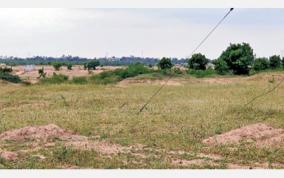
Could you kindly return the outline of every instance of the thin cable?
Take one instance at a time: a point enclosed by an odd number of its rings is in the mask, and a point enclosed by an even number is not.
[[[174,75],[170,75],[169,77],[163,85],[161,85],[161,87],[152,95],[140,109],[138,113],[137,114],[141,113],[149,103],[162,89],[163,87],[164,89],[164,87],[173,76]]]
[[[213,28],[205,37],[197,46],[192,52],[191,55],[193,55],[196,51],[209,37],[218,27],[225,19],[233,10],[235,8],[230,8],[230,9],[225,15]]]
[[[262,93],[263,94],[258,95],[253,98],[248,102],[243,106],[246,106],[252,103],[257,99],[266,95],[270,93],[276,89],[284,82],[284,78],[282,78],[282,80],[271,89],[267,91]]]
[[[225,15],[214,27],[206,36],[197,46],[192,52],[192,54],[205,42],[208,38],[217,28],[225,19],[233,10],[235,8],[230,8],[230,9]],[[163,85],[150,97],[140,109],[138,113],[137,114],[141,113],[151,101],[164,87],[173,76],[174,75],[170,75],[169,77]]]

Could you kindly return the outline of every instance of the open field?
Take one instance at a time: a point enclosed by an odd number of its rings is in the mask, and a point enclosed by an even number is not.
[[[74,65],[72,68],[72,70],[68,70],[66,66],[60,67],[62,68],[58,71],[55,70],[53,66],[49,65],[45,65],[41,66],[42,65],[36,65],[29,71],[25,71],[25,66],[21,65],[19,65],[13,67],[13,74],[17,75],[22,79],[28,81],[32,83],[36,83],[40,80],[38,79],[39,75],[38,70],[42,68],[44,68],[44,72],[46,72],[46,76],[49,77],[53,75],[53,73],[66,75],[67,76],[70,78],[76,77],[89,76],[91,75],[100,73],[104,71],[115,70],[113,69],[122,68],[120,67],[107,66],[103,67],[97,67],[97,69],[92,71],[84,70],[84,67],[81,65]]]
[[[0,168],[284,168],[284,140],[282,136],[284,127],[284,85],[282,85],[273,92],[258,99],[250,105],[244,106],[250,99],[275,86],[284,76],[280,71],[272,73],[263,73],[248,77],[222,77],[197,79],[191,77],[173,78],[157,97],[153,100],[141,114],[136,114],[143,104],[164,81],[145,81],[125,80],[117,84],[105,85],[88,84],[80,85],[73,84],[45,85],[37,84],[28,86],[16,84],[0,83],[0,156]],[[261,124],[230,133],[222,138],[229,139],[231,134],[237,141],[224,146],[221,141],[214,144],[206,144],[206,139],[219,134],[256,123]],[[258,134],[263,133],[260,137],[247,140],[245,132],[251,132]],[[272,138],[277,133],[278,140],[269,145],[262,141]],[[241,140],[237,140],[235,134],[239,134],[243,134]],[[265,130],[269,135],[265,135],[261,129]],[[268,130],[275,132],[272,136]],[[207,142],[215,142],[212,138]],[[24,129],[12,131],[24,127]],[[254,143],[262,143],[261,146]]]

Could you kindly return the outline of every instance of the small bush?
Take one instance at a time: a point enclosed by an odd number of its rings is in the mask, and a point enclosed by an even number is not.
[[[13,71],[12,68],[4,67],[5,68],[0,67],[0,72],[5,73],[11,73]]]
[[[68,81],[68,76],[61,74],[59,74],[53,73],[53,76],[49,78],[45,78],[41,80],[41,83],[48,84],[58,84],[63,83],[67,81]]]
[[[268,69],[270,65],[268,59],[266,58],[259,58],[255,59],[253,66],[253,68],[255,71],[259,71]]]
[[[14,83],[20,83],[21,81],[20,77],[16,75],[11,74],[12,70],[12,68],[11,68],[3,67],[5,68],[0,68],[0,79],[3,80],[8,81]]]
[[[51,64],[57,72],[58,71],[60,70],[60,69],[64,64],[65,63],[59,62],[52,62]]]
[[[67,64],[67,69],[70,70],[72,70],[72,64],[70,63]]]
[[[280,68],[281,66],[281,59],[279,55],[274,55],[270,57],[269,58],[269,62],[271,70],[272,69]]]
[[[20,83],[21,81],[20,77],[16,75],[13,75],[9,73],[5,72],[0,72],[0,79],[3,80],[8,81],[14,83]]]
[[[84,84],[88,83],[88,81],[86,77],[73,77],[71,81],[71,83],[78,84]]]
[[[85,71],[86,69],[91,70],[95,70],[97,66],[100,66],[100,62],[97,60],[93,60],[89,62],[85,64],[84,63],[84,67]]]
[[[133,64],[129,65],[126,69],[117,69],[113,71],[106,71],[96,75],[92,76],[91,79],[92,80],[99,84],[102,84],[115,83],[129,77],[134,77],[141,74],[145,74],[151,72],[151,70],[146,67],[142,64],[136,63],[138,64]]]
[[[38,70],[39,76],[38,78],[45,78],[46,76],[46,72],[44,72],[44,68],[42,66],[42,68]]]
[[[163,57],[159,62],[158,65],[159,68],[163,70],[167,69],[171,69],[173,66],[173,65],[170,58]]]

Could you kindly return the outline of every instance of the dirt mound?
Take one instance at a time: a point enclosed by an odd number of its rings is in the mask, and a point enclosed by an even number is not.
[[[1,152],[0,150],[0,158],[2,158],[8,160],[16,160],[18,156],[18,154],[14,152],[6,151]]]
[[[284,129],[277,129],[262,123],[256,123],[258,124],[254,124],[250,125],[237,129],[218,135],[209,138],[204,140],[203,141],[204,144],[212,145],[225,144],[238,144],[244,142],[249,143],[253,143],[260,147],[283,145],[284,143]]]
[[[56,125],[52,124],[48,124],[50,125],[40,126],[30,126],[22,128],[4,132],[5,133],[0,134],[0,140],[3,141],[8,140],[13,141],[17,141],[34,140],[46,142],[49,140],[57,138],[58,139],[65,140],[69,140],[86,139],[86,137],[72,134],[72,133],[61,128]]]
[[[0,134],[0,147],[1,145],[1,140],[6,146],[12,144],[20,142],[31,146],[25,150],[17,150],[16,152],[12,152],[6,151],[4,152],[0,150],[0,157],[8,160],[12,160],[17,158],[17,152],[22,153],[27,153],[31,152],[36,151],[42,148],[47,148],[56,146],[56,143],[60,143],[68,147],[71,147],[75,149],[84,150],[94,150],[100,153],[104,154],[108,154],[129,153],[138,151],[142,149],[144,145],[137,145],[123,146],[105,141],[99,140],[100,139],[94,140],[92,136],[91,138],[84,136],[75,134],[70,131],[61,128],[53,124],[41,126],[30,126],[22,128],[4,132],[5,133]]]

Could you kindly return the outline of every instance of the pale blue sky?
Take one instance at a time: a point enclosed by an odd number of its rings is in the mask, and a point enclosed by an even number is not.
[[[1,31],[0,36],[0,55],[26,56],[43,55],[47,56],[74,55],[86,57],[117,56],[130,56],[128,55],[159,57],[165,56],[172,57],[188,57],[193,49],[208,32],[220,19],[229,9],[1,9],[0,14]],[[256,56],[268,56],[274,54],[284,55],[284,9],[235,9],[219,28],[198,51],[203,53],[210,58],[217,58],[220,54],[230,43],[245,42],[249,42],[254,49]]]

